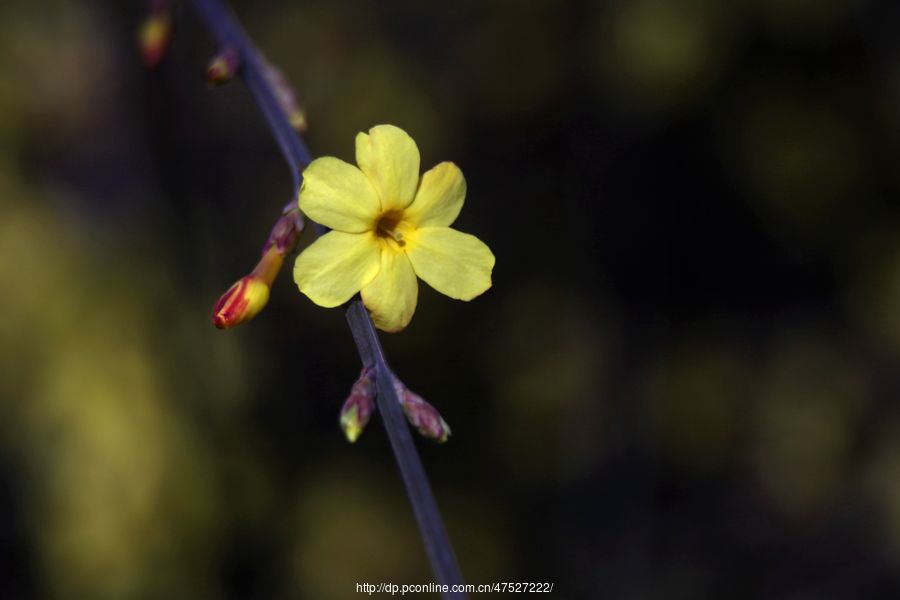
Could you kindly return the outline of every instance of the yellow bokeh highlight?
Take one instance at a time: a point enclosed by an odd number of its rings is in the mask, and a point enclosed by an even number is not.
[[[494,429],[499,440],[498,446],[509,472],[527,481],[540,481],[577,478],[595,465],[604,456],[607,405],[602,386],[606,379],[608,366],[607,347],[610,342],[604,323],[598,320],[585,302],[563,287],[526,287],[512,292],[502,313],[504,318],[493,348],[496,400]]]
[[[866,405],[866,390],[859,369],[834,342],[820,336],[798,334],[782,338],[764,374],[760,390],[760,409],[754,433],[750,462],[765,495],[784,514],[797,518],[812,518],[831,507],[840,497],[850,463],[850,454],[858,421]]]
[[[406,498],[397,486],[388,484],[397,481],[383,473],[368,471],[365,462],[341,462],[332,456],[318,472],[311,475],[298,495],[293,537],[295,541],[291,563],[298,597],[326,600],[339,600],[356,594],[355,582],[422,582],[431,581],[427,563]]]
[[[680,465],[702,473],[720,468],[734,461],[737,449],[743,441],[747,414],[753,409],[750,405],[752,387],[746,383],[752,379],[750,369],[745,360],[734,348],[711,342],[692,342],[667,353],[653,366],[645,379],[648,411],[652,441],[662,455]]]
[[[92,231],[93,224],[74,220],[65,205],[83,200],[45,190],[39,193],[20,180],[0,175],[0,207],[5,217],[0,223],[0,278],[17,282],[15,293],[6,295],[0,329],[0,412],[3,423],[0,450],[16,457],[24,473],[24,483],[17,491],[26,510],[24,519],[34,543],[42,595],[49,598],[87,597],[117,599],[187,593],[194,597],[216,596],[211,572],[216,554],[218,468],[204,439],[184,410],[191,386],[172,388],[169,357],[159,352],[169,335],[178,336],[179,310],[159,264],[129,260],[126,252],[110,252],[121,241],[110,231]],[[169,303],[175,314],[172,328],[162,330],[145,318]],[[231,368],[227,380],[238,381],[242,370]]]

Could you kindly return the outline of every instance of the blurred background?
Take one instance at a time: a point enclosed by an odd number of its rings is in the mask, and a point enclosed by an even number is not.
[[[467,204],[456,226],[485,240],[497,255],[493,289],[472,303],[455,302],[422,286],[417,315],[406,332],[382,336],[392,364],[409,386],[440,408],[455,433],[446,445],[418,443],[468,582],[548,581],[558,598],[692,599],[697,598],[842,599],[900,597],[900,172],[900,4],[891,0],[693,0],[396,2],[235,0],[233,6],[262,51],[294,82],[308,114],[312,153],[353,160],[354,133],[386,121],[403,127],[420,143],[423,169],[453,159],[468,178]],[[270,227],[292,194],[289,172],[242,84],[209,90],[202,72],[215,47],[187,5],[177,7],[174,44],[158,69],[142,68],[134,43],[141,3],[5,0],[0,6],[0,524],[0,595],[4,598],[350,598],[357,582],[427,583],[432,577],[379,419],[351,447],[338,429],[337,414],[360,367],[342,311],[317,308],[282,273],[266,310],[250,323],[223,333],[209,323],[215,298],[253,267]]]

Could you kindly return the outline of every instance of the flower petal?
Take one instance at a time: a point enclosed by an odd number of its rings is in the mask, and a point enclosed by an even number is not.
[[[373,233],[346,233],[332,230],[321,237],[305,249],[297,258],[294,268],[294,278],[300,290],[319,306],[329,308],[341,305],[347,301],[378,274],[381,250],[381,246]]]
[[[379,125],[370,129],[368,134],[359,133],[356,138],[356,159],[359,166],[375,187],[380,198],[382,211],[401,210],[405,208],[413,201],[418,184],[420,161],[419,150],[411,137],[401,129],[392,125]]]
[[[415,272],[405,253],[386,248],[381,255],[381,267],[379,273],[369,284],[362,288],[361,295],[365,306],[369,309],[375,326],[382,330],[390,332],[400,331],[408,325],[414,313],[417,302],[418,284]]]
[[[466,192],[466,182],[460,169],[453,162],[442,162],[423,175],[413,203],[404,211],[405,217],[418,226],[449,226],[455,221],[462,208]]]
[[[487,290],[491,285],[491,274],[495,261],[495,257],[487,246],[475,236],[457,231],[448,227],[425,227],[417,230],[415,236],[406,246],[406,252],[417,275],[436,290],[455,299],[470,300]]]
[[[380,209],[380,202],[376,191],[366,176],[355,166],[333,157],[323,157],[315,160],[304,170],[298,201],[300,209],[311,219],[329,228],[350,233],[358,233],[372,229]]]

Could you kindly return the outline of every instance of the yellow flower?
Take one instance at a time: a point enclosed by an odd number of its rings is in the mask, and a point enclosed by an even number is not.
[[[379,125],[356,137],[356,158],[359,168],[333,157],[316,158],[306,169],[299,195],[299,207],[310,218],[332,229],[304,250],[295,262],[294,277],[299,289],[319,306],[338,307],[359,292],[377,327],[386,331],[400,331],[410,322],[416,307],[418,289],[417,276],[438,291],[452,298],[469,301],[491,287],[491,274],[495,259],[489,248],[477,238],[450,228],[462,208],[466,190],[465,180],[459,168],[451,162],[443,162],[419,177],[420,155],[415,142],[403,130],[391,125]]]

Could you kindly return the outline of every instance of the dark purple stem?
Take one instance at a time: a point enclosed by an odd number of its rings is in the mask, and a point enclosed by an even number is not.
[[[356,297],[347,304],[345,314],[361,359],[364,366],[376,368],[377,403],[437,582],[448,587],[461,586],[463,579],[439,510],[404,416],[394,383],[396,377],[390,369],[381,344],[370,317],[360,299]],[[219,0],[190,0],[194,10],[221,48],[232,48],[239,55],[241,67],[240,74],[260,109],[290,169],[296,193],[302,181],[302,169],[312,160],[309,151],[281,108],[265,73],[266,65],[261,55],[237,21]],[[442,594],[444,598],[467,598],[465,592],[447,592]],[[316,235],[322,235],[327,229],[315,223]]]

